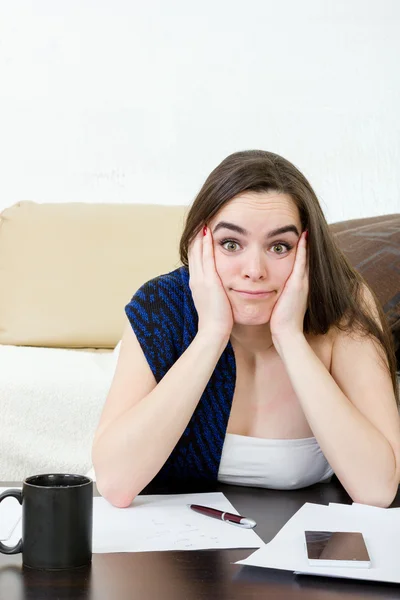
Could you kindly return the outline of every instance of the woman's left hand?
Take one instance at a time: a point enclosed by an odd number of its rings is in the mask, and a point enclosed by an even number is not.
[[[309,287],[309,274],[306,232],[303,232],[298,241],[295,260],[292,271],[285,284],[283,290],[276,303],[273,309],[270,320],[270,327],[272,338],[274,342],[303,332],[304,317],[307,307]]]

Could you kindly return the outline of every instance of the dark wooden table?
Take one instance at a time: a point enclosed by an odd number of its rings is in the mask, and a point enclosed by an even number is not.
[[[22,568],[21,554],[11,556],[0,554],[0,600],[60,600],[64,599],[89,600],[213,600],[259,599],[263,598],[289,600],[340,600],[385,599],[400,598],[400,585],[310,576],[295,576],[292,572],[231,564],[250,555],[255,549],[215,550],[95,554],[90,568],[64,572],[41,572]],[[215,488],[200,491],[220,491],[228,497],[239,513],[254,518],[257,522],[256,532],[265,542],[269,542],[298,509],[306,502],[325,504],[332,502],[351,503],[350,499],[335,477],[330,484],[318,484],[301,490],[287,491],[266,490],[218,484]],[[22,484],[6,482],[0,486],[14,487]],[[400,492],[391,506],[400,506]],[[195,489],[185,489],[189,492],[199,491]]]

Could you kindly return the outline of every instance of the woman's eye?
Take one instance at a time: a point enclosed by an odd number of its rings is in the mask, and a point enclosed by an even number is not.
[[[286,249],[286,251],[289,251],[291,248],[292,247],[288,245],[283,243],[277,243],[272,246],[272,248],[277,248],[281,249],[277,252],[275,252],[273,253],[280,254],[284,253],[282,250],[282,248]]]
[[[239,243],[233,240],[224,240],[219,243],[223,248],[229,252],[236,252],[240,245]],[[278,254],[284,254],[291,250],[292,246],[286,243],[275,243],[271,248],[278,249],[272,252]]]
[[[235,251],[236,248],[239,244],[236,242],[231,240],[228,240],[221,242],[221,244],[226,250],[231,251]]]

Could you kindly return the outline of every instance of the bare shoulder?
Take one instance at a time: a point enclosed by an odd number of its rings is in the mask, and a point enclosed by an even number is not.
[[[384,357],[383,349],[374,337],[367,334],[354,327],[346,327],[346,320],[342,319],[338,326],[332,325],[326,334],[316,335],[308,334],[306,337],[307,341],[319,357],[324,356],[330,356],[331,362],[334,352],[337,356],[346,347],[348,352],[354,351],[357,344],[363,345],[366,341],[370,347],[374,347],[376,353]],[[373,294],[367,286],[363,285],[361,289],[361,301],[376,323],[382,328],[377,302]]]
[[[362,331],[356,327],[344,327],[335,329],[332,350],[332,357],[331,374],[342,390],[353,403],[360,408],[364,408],[369,402],[373,405],[379,397],[380,406],[395,407],[395,394],[389,369],[386,352],[381,343],[370,332]],[[381,311],[378,307],[374,294],[369,290],[368,286],[364,285],[361,290],[360,302],[364,303],[364,307],[382,330],[382,324],[380,316]]]
[[[378,309],[378,301],[372,291],[366,284],[361,285],[359,301],[364,309],[380,327],[382,329],[380,313],[382,313],[382,309]],[[342,339],[346,337],[352,337],[357,339],[363,336],[357,328],[346,327],[346,321],[343,317],[339,327],[332,327],[332,334],[335,340],[337,338]]]
[[[327,333],[319,335],[307,334],[305,336],[308,342],[314,351],[332,375],[339,370],[342,370],[343,362],[351,360],[351,354],[362,348],[364,356],[369,353],[369,359],[376,360],[378,355],[385,360],[384,352],[379,343],[371,335],[367,335],[354,328],[346,327],[344,318],[338,326],[331,326]],[[361,289],[361,301],[380,327],[381,325],[379,312],[375,298],[373,294],[367,286],[363,285]]]

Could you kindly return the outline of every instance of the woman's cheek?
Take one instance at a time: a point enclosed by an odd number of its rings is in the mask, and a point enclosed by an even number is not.
[[[221,254],[218,248],[214,247],[214,260],[217,273],[219,274],[221,278],[223,277],[226,271],[226,265],[224,259],[223,261],[224,257]]]
[[[274,304],[276,303],[283,291],[288,280],[289,279],[293,269],[294,264],[294,260],[290,265],[285,268],[284,272],[280,272],[279,283],[279,287],[276,295]]]
[[[229,267],[224,260],[223,256],[221,257],[215,256],[215,263],[216,271],[220,278],[223,286],[226,291],[228,291],[230,286],[232,283],[232,278],[230,272]]]
[[[293,270],[295,262],[295,255],[293,254],[291,258],[291,260],[286,261],[285,267],[284,284],[286,283],[286,282],[289,278]]]

